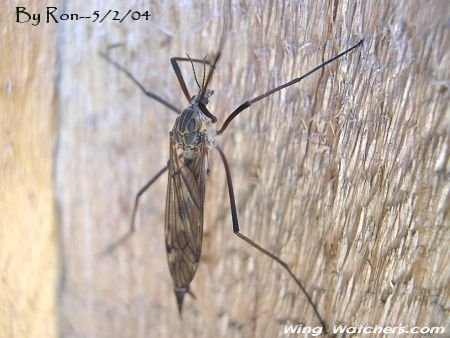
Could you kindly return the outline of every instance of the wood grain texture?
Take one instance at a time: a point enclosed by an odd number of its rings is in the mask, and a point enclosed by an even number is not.
[[[328,324],[403,326],[445,325],[448,331],[449,231],[449,92],[450,46],[448,1],[434,1],[425,6],[422,1],[301,1],[233,1],[231,27],[223,55],[213,80],[210,109],[222,121],[238,104],[299,75],[364,38],[364,47],[297,85],[262,101],[238,117],[218,140],[230,160],[242,232],[286,260],[306,286]],[[218,154],[211,153],[207,188],[203,258],[191,288],[198,299],[186,298],[183,319],[179,319],[166,259],[163,233],[166,177],[157,182],[142,199],[137,232],[130,241],[109,256],[101,257],[100,252],[127,230],[135,192],[165,164],[169,154],[168,135],[176,115],[143,95],[126,77],[100,58],[98,52],[117,42],[123,45],[110,51],[110,55],[137,76],[149,90],[155,91],[183,109],[186,103],[169,63],[169,57],[189,55],[200,58],[217,50],[224,13],[220,2],[162,1],[125,3],[110,1],[89,5],[67,0],[64,10],[87,15],[95,10],[151,10],[151,20],[119,23],[106,20],[101,24],[73,23],[58,26],[61,75],[58,85],[59,143],[56,159],[56,188],[60,213],[63,266],[61,285],[61,331],[63,337],[281,337],[284,323],[318,324],[312,309],[283,270],[233,235],[224,173]],[[189,64],[182,69],[191,88],[195,88]]]
[[[57,306],[58,236],[56,230],[55,205],[52,174],[53,159],[56,136],[55,120],[56,114],[55,98],[56,58],[55,47],[56,31],[54,26],[33,26],[16,22],[14,1],[3,2],[0,17],[0,338],[28,338],[57,337]],[[44,6],[38,1],[25,4],[31,11],[40,11]]]

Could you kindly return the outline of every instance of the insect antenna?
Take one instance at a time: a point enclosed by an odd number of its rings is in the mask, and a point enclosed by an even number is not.
[[[206,67],[206,63],[207,53],[204,58],[203,68],[203,72],[202,87],[203,88],[205,83]]]
[[[187,52],[186,54],[187,56],[190,61],[194,75],[194,78],[196,83],[199,88],[199,89],[201,92],[202,88],[199,83],[197,79],[197,78],[194,65],[192,60],[190,56],[189,56]]]
[[[219,60],[227,37],[227,33],[229,29],[229,22],[226,20],[224,24],[223,32],[220,40],[219,45],[218,51],[215,57],[210,69],[204,85],[202,89],[200,94],[197,98],[197,102],[201,102],[203,98],[206,93],[207,88],[212,78],[216,65]]]

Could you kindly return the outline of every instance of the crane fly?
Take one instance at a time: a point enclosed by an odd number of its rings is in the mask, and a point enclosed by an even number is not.
[[[178,310],[181,317],[184,295],[188,293],[193,296],[189,286],[196,272],[200,259],[202,245],[205,189],[207,173],[207,158],[209,149],[213,148],[217,149],[224,165],[231,209],[233,232],[240,238],[278,263],[289,274],[306,297],[322,327],[326,330],[326,325],[312,299],[300,281],[285,262],[240,232],[230,169],[224,152],[215,142],[215,136],[222,134],[235,117],[255,103],[285,88],[295,84],[363,44],[363,40],[311,70],[303,75],[242,103],[230,114],[218,130],[213,127],[217,119],[206,107],[213,93],[208,87],[221,54],[223,39],[218,52],[210,63],[205,59],[194,59],[182,57],[171,58],[171,63],[184,95],[189,103],[188,107],[181,111],[160,96],[147,90],[129,71],[112,59],[105,53],[101,53],[102,57],[122,72],[148,96],[178,114],[173,127],[169,134],[169,159],[167,165],[163,168],[146,184],[136,193],[129,231],[108,247],[105,252],[111,252],[130,237],[135,230],[135,219],[140,197],[162,174],[168,171],[168,182],[166,200],[165,225],[165,243],[169,268],[173,281]],[[199,89],[195,96],[190,95],[178,64],[180,62],[191,62],[195,80]],[[203,64],[203,78],[201,86],[195,74],[194,63]],[[207,65],[210,70],[205,78]]]

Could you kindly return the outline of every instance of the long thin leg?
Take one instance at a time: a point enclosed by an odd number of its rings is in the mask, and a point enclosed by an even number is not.
[[[178,61],[189,62],[195,62],[208,65],[211,66],[210,62],[206,60],[194,59],[187,58],[181,57],[174,57],[170,59],[170,60],[180,85],[185,96],[189,103],[191,103],[192,97],[189,92],[188,90],[185,82],[180,69],[178,65]]]
[[[135,229],[135,218],[140,198],[155,181],[168,169],[168,165],[167,165],[159,171],[156,175],[141,188],[136,195],[130,225],[128,232],[123,235],[117,240],[109,245],[103,252],[103,254],[109,254],[126,241],[127,241],[130,236],[134,233]]]
[[[138,86],[145,95],[155,100],[176,113],[179,114],[181,113],[181,109],[178,108],[173,105],[166,100],[154,93],[147,90],[133,75],[133,74],[121,65],[109,57],[106,53],[100,52],[100,56],[113,65],[118,69],[123,72],[126,76]]]
[[[284,84],[270,90],[254,98],[243,103],[234,110],[228,117],[225,121],[222,126],[217,132],[217,134],[221,134],[228,126],[231,121],[241,112],[249,107],[253,104],[283,89],[299,82],[310,75],[326,66],[327,65],[348,53],[363,44],[363,39],[360,42],[345,51],[330,59],[326,61],[320,65],[314,68],[305,74]]]
[[[196,62],[209,65],[210,67],[206,80],[202,85],[203,87],[200,92],[196,99],[196,103],[201,103],[203,98],[205,95],[210,81],[211,81],[214,70],[217,63],[220,58],[221,53],[226,39],[226,35],[227,34],[223,33],[220,40],[219,45],[218,53],[216,55],[212,64],[208,61],[204,60],[195,59],[176,57],[171,59],[171,62],[177,77],[182,88],[183,92],[189,103],[191,103],[191,96],[188,91],[180,70],[179,65],[178,67],[177,61],[183,61]],[[228,24],[225,24],[224,27],[228,27]]]
[[[217,118],[207,109],[206,105],[201,102],[198,103],[200,104],[198,104],[201,111],[208,117],[212,120],[212,123],[216,123],[217,122]]]
[[[206,64],[211,67],[211,66],[210,62],[206,60],[194,59],[178,57],[173,57],[175,58],[171,58],[171,62],[179,82],[184,94],[188,100],[190,104],[191,100],[191,97],[187,88],[179,67],[177,61],[189,61],[196,62],[204,64]],[[212,120],[214,124],[217,120],[217,118],[211,113],[209,111],[203,103],[199,101],[199,106],[203,113]],[[203,87],[206,88],[206,85]]]
[[[300,281],[285,262],[275,255],[262,247],[250,239],[246,236],[240,233],[237,214],[231,175],[228,163],[224,154],[220,147],[217,147],[218,150],[223,162],[225,169],[229,194],[232,217],[233,227],[233,232],[240,238],[264,254],[268,256],[278,263],[286,270],[296,283],[303,293],[307,299],[307,300],[313,309],[320,323],[324,330],[325,335],[326,333],[326,326],[325,322],[320,315],[311,297],[306,290]]]

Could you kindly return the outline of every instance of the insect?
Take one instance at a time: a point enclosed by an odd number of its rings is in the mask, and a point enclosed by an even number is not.
[[[301,76],[272,89],[241,104],[232,112],[218,129],[213,128],[218,119],[208,110],[207,105],[214,92],[208,88],[211,81],[216,65],[220,58],[223,43],[223,39],[220,44],[219,52],[213,57],[212,62],[206,60],[178,57],[171,58],[171,63],[184,95],[189,103],[188,107],[181,111],[158,95],[145,89],[143,85],[125,68],[113,60],[103,52],[101,56],[121,71],[149,97],[178,114],[173,127],[169,134],[169,159],[167,165],[163,168],[146,184],[140,189],[135,197],[129,231],[106,249],[107,253],[112,251],[130,237],[135,230],[135,219],[140,197],[162,174],[168,171],[168,182],[166,200],[165,225],[165,241],[169,268],[173,281],[178,310],[181,317],[184,296],[187,292],[192,295],[189,286],[194,277],[200,260],[202,244],[204,204],[207,169],[207,154],[212,147],[217,149],[224,165],[228,188],[234,234],[281,265],[293,279],[304,294],[325,331],[326,326],[314,303],[300,281],[285,262],[240,232],[230,169],[225,155],[220,146],[215,144],[215,136],[221,135],[238,115],[252,105],[278,91],[295,84],[363,44],[363,40]],[[195,80],[199,89],[196,95],[191,96],[188,90],[179,66],[178,62],[191,62]],[[194,63],[203,64],[203,79],[200,86],[195,72]],[[209,69],[206,76],[206,65]]]

